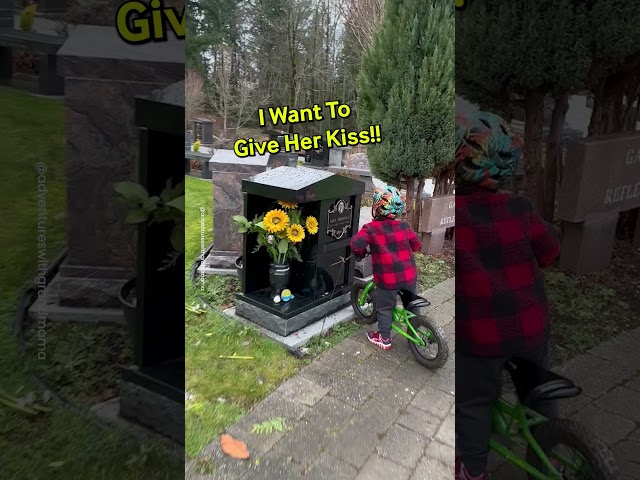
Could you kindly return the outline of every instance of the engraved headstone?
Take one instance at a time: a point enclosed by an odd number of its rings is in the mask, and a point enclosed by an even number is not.
[[[343,264],[340,259],[350,257],[350,239],[359,226],[361,195],[365,192],[363,182],[318,169],[311,168],[282,166],[243,180],[242,190],[244,194],[244,217],[251,219],[272,209],[279,208],[277,201],[295,203],[302,210],[303,216],[314,216],[319,222],[317,235],[307,235],[301,246],[302,262],[292,262],[289,286],[295,298],[287,303],[275,304],[272,299],[269,277],[270,256],[262,249],[253,254],[258,242],[255,235],[246,233],[243,237],[242,293],[238,295],[235,313],[281,335],[286,336],[318,320],[341,307],[349,301],[349,291],[353,281],[355,262],[352,258]]]
[[[421,214],[419,231],[422,237],[422,252],[428,254],[433,254],[442,251],[445,237],[446,229],[455,226],[455,195],[445,195],[447,196],[426,197],[422,199],[422,214]]]

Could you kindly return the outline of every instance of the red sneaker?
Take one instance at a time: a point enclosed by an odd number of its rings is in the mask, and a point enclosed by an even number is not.
[[[478,476],[471,476],[462,463],[459,459],[456,459],[455,470],[455,480],[491,480],[491,475],[484,473]]]
[[[389,350],[391,347],[391,337],[384,339],[378,331],[370,331],[367,335],[369,342],[384,350]]]

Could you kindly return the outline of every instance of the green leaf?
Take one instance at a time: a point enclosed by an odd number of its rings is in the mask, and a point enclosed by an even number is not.
[[[248,228],[243,226],[238,229],[238,233],[243,234],[248,232],[249,230]]]
[[[158,196],[152,196],[147,199],[142,203],[142,207],[145,211],[149,212],[153,211],[156,207],[160,199]]]
[[[265,229],[264,221],[260,221],[256,223],[254,223],[254,226],[261,229]]]
[[[176,251],[183,252],[185,249],[185,230],[183,226],[177,225],[172,229],[170,240],[172,246]]]
[[[248,223],[249,223],[246,217],[245,217],[241,215],[236,215],[232,217],[232,220],[238,224],[245,225]]]
[[[128,212],[126,217],[125,222],[129,224],[138,224],[144,222],[148,219],[148,212],[142,208],[138,208]]]
[[[144,202],[149,196],[147,190],[141,185],[134,182],[126,181],[124,182],[118,182],[114,183],[113,187],[116,193],[117,193],[127,200],[132,201]]]
[[[279,253],[283,255],[286,254],[289,249],[289,242],[286,240],[281,240],[278,244],[278,249]]]
[[[185,212],[185,197],[183,194],[182,196],[174,198],[174,199],[168,202],[166,202],[166,205],[174,208],[181,211],[181,212]]]

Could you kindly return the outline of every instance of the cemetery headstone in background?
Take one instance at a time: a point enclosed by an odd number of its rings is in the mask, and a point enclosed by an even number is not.
[[[60,72],[65,78],[65,115],[68,255],[50,287],[56,291],[52,296],[61,306],[78,307],[78,316],[87,319],[86,307],[112,308],[114,312],[120,312],[119,296],[120,288],[131,276],[135,263],[135,229],[124,221],[127,210],[116,201],[112,185],[116,182],[136,179],[139,154],[139,132],[135,125],[135,99],[184,79],[184,44],[170,36],[168,42],[128,45],[122,41],[113,27],[81,26],[74,27],[59,53]],[[180,136],[184,130],[183,118]]]
[[[237,233],[236,228],[232,221],[232,217],[239,214],[243,208],[242,181],[245,179],[265,171],[269,155],[241,158],[237,157],[232,150],[217,150],[209,162],[209,169],[212,173],[213,193],[213,247],[203,266],[212,273],[236,273],[235,262],[242,253],[242,239]]]
[[[310,324],[339,309],[350,301],[349,294],[354,275],[355,261],[351,259],[344,265],[340,259],[349,257],[351,236],[357,233],[364,183],[318,169],[304,168],[280,167],[243,180],[242,189],[244,196],[244,217],[251,219],[263,213],[278,200],[296,203],[303,209],[303,216],[315,216],[320,224],[318,234],[305,238],[301,253],[304,262],[292,262],[289,286],[295,298],[288,302],[274,303],[270,286],[269,271],[270,257],[264,249],[252,254],[257,244],[256,235],[244,234],[242,282],[243,288],[236,301],[236,314],[281,335],[286,336]]]
[[[576,274],[584,274],[603,270],[610,264],[619,212],[640,208],[640,134],[625,133],[607,136],[586,138],[569,144],[560,191],[557,216],[563,221],[563,236],[560,260],[560,268]],[[637,223],[634,239],[635,245],[640,246],[640,222]]]
[[[199,118],[195,118],[189,121],[193,126],[193,132],[195,140],[200,140],[202,144],[207,145],[213,145],[213,121],[206,119]]]
[[[184,255],[173,267],[162,269],[163,263],[173,250],[170,240],[173,223],[146,222],[139,225],[137,259],[135,324],[134,329],[134,353],[135,365],[124,368],[120,390],[120,415],[150,427],[180,443],[184,443],[184,343],[175,341],[184,335],[184,308],[181,300],[185,288],[184,265]],[[136,102],[136,123],[140,130],[139,182],[152,194],[162,192],[169,180],[175,185],[185,180],[179,162],[173,160],[181,155],[179,143],[184,127],[184,81],[157,92],[149,98],[139,98]]]
[[[433,254],[442,251],[447,228],[455,227],[455,195],[447,195],[445,196],[428,197],[422,199],[422,211],[419,230],[422,238],[422,252],[428,254]]]

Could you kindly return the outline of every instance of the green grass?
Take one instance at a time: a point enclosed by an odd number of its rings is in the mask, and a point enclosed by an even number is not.
[[[0,163],[0,175],[3,179],[3,193],[12,207],[3,211],[3,228],[0,232],[0,250],[5,254],[0,270],[0,388],[11,395],[31,392],[42,394],[34,383],[28,365],[21,356],[11,332],[18,297],[25,283],[33,279],[37,266],[37,211],[38,205],[36,163],[41,162],[46,165],[47,208],[46,257],[51,262],[65,243],[64,112],[62,103],[0,87],[0,132],[0,150],[7,161]],[[52,412],[32,417],[0,404],[0,450],[3,462],[1,478],[25,480],[88,478],[93,480],[106,479],[122,480],[175,478],[182,470],[180,462],[174,461],[159,447],[148,445],[141,446],[128,435],[113,428],[100,428],[54,402]],[[56,367],[51,363],[41,363],[40,368]]]
[[[282,382],[296,373],[302,363],[288,353],[283,347],[264,337],[255,330],[225,316],[218,309],[199,315],[186,312],[185,344],[186,354],[185,376],[187,393],[185,442],[187,456],[196,457],[204,447],[243,415],[255,404],[264,398]],[[212,197],[211,182],[188,176],[186,180],[186,268],[187,282],[186,303],[192,305],[200,303],[200,295],[210,304],[222,308],[233,301],[233,294],[237,288],[237,278],[212,276],[206,280],[204,292],[200,291],[200,285],[191,286],[188,278],[192,261],[201,253],[201,208],[204,209],[205,249],[210,244],[212,237]],[[221,355],[252,356],[254,360],[220,359]]]
[[[556,271],[547,271],[544,277],[551,307],[552,321],[552,334],[553,364],[560,364],[577,355],[585,352],[601,343],[634,326],[630,323],[634,316],[628,303],[621,299],[615,290],[606,287],[586,276],[572,276]]]
[[[453,277],[455,273],[452,267],[448,265],[445,261],[440,258],[435,257],[419,253],[415,253],[415,259],[418,270],[418,291],[421,292],[436,285],[449,278]]]

